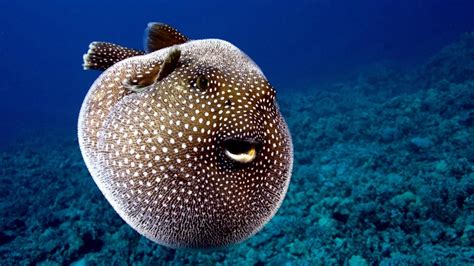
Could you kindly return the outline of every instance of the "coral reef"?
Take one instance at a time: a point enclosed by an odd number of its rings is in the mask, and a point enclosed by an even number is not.
[[[220,250],[175,250],[161,247],[140,236],[124,223],[107,203],[91,179],[83,162],[75,139],[59,135],[30,137],[0,154],[1,213],[0,218],[0,259],[3,264],[91,265],[100,264],[173,264],[263,265],[282,265],[290,263],[297,265],[421,265],[474,265],[474,33],[462,37],[461,41],[444,49],[421,68],[412,73],[398,73],[394,70],[382,70],[380,75],[372,73],[351,83],[337,85],[338,89],[280,96],[280,107],[288,122],[293,135],[295,155],[294,175],[287,197],[278,213],[260,233],[243,243]]]

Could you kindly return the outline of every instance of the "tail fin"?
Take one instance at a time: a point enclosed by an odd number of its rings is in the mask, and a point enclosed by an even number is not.
[[[89,46],[89,50],[83,57],[83,66],[85,70],[91,69],[96,70],[105,70],[116,63],[130,57],[141,55],[145,54],[145,52],[138,50],[123,47],[115,44],[104,42],[92,42]]]

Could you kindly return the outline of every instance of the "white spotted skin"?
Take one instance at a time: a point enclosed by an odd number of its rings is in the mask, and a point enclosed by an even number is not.
[[[175,248],[212,248],[225,246],[245,240],[260,230],[277,211],[286,193],[290,181],[293,159],[292,142],[287,126],[278,109],[275,99],[275,92],[255,63],[236,47],[225,41],[212,39],[192,41],[144,55],[123,60],[106,70],[91,87],[80,110],[78,129],[80,147],[88,169],[99,188],[120,216],[139,233],[162,245]],[[142,92],[130,92],[120,84],[128,73],[132,78],[146,71],[146,66],[161,64],[170,49],[181,49],[180,65],[168,76]],[[259,140],[261,147],[252,163],[243,165],[232,161],[224,154],[223,143],[228,138]],[[209,88],[203,92],[197,88],[195,82],[198,75],[205,75],[209,81]]]

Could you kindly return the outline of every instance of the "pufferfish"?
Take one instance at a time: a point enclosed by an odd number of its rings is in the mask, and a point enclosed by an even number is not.
[[[105,70],[91,86],[81,107],[78,123],[78,138],[83,158],[96,184],[117,213],[134,229],[147,238],[159,244],[173,248],[214,248],[226,246],[243,241],[258,232],[275,214],[283,201],[290,181],[293,161],[293,151],[290,133],[276,103],[275,92],[258,66],[245,54],[229,42],[217,39],[191,40],[170,26],[159,23],[150,23],[145,32],[145,52],[105,42],[92,42],[84,59],[84,69]]]

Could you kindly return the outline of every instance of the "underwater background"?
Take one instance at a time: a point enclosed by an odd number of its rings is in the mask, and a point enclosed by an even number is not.
[[[90,1],[16,1],[0,2],[0,93],[0,265],[102,265],[165,265],[169,264],[242,265],[474,265],[474,0],[357,1],[327,0],[273,1]],[[100,72],[82,71],[82,57],[91,41],[107,41],[138,49],[142,49],[144,28],[151,20],[170,24],[192,39],[217,38],[229,41],[244,51],[258,64],[277,91],[277,99],[292,134],[295,154],[293,174],[288,193],[278,213],[258,234],[243,243],[217,250],[174,250],[157,245],[136,233],[117,215],[95,185],[86,168],[79,150],[76,126],[80,106],[87,91]]]

